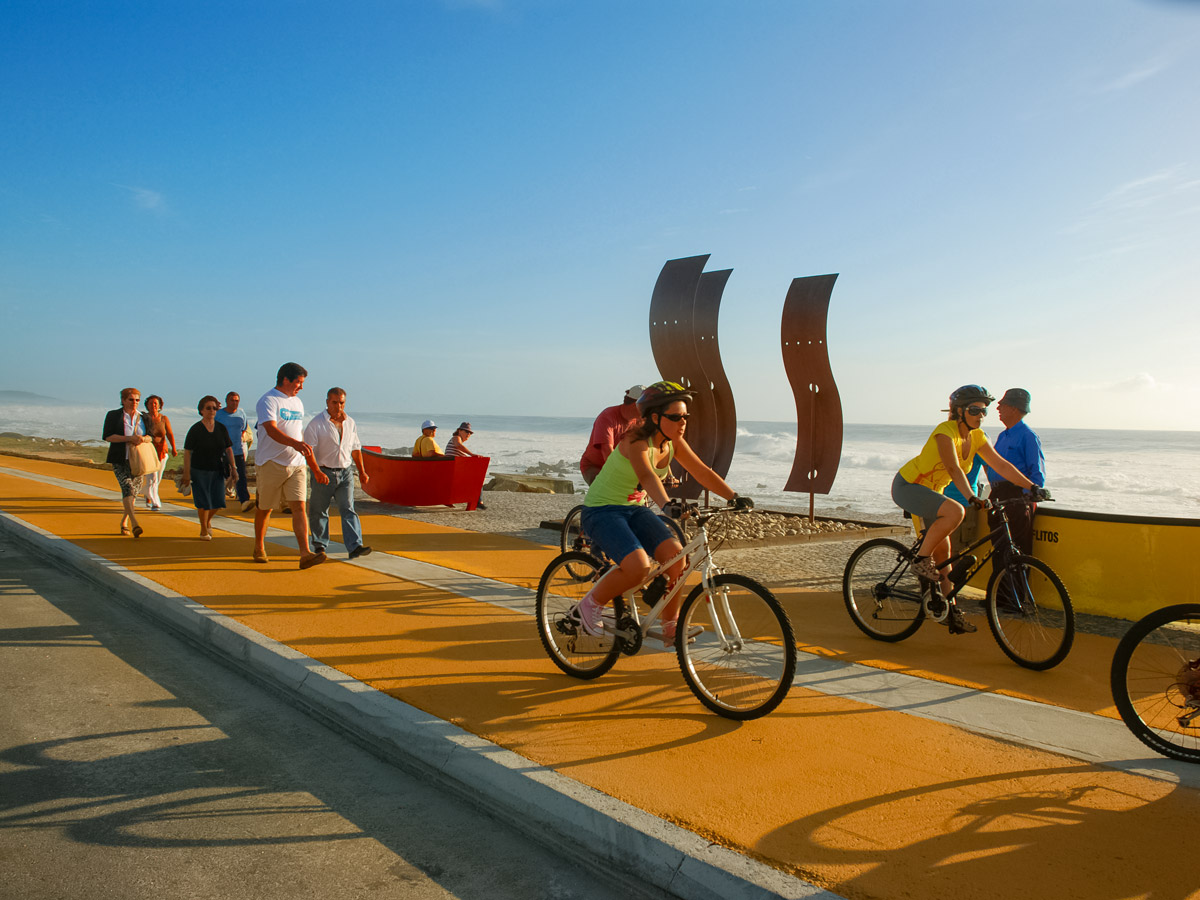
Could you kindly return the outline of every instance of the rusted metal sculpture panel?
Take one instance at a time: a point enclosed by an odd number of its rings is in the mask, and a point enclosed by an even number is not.
[[[680,383],[694,392],[686,435],[688,443],[702,460],[723,476],[727,472],[736,433],[736,421],[731,393],[720,360],[716,337],[717,313],[729,271],[703,273],[709,255],[669,260],[663,267],[653,292],[650,313],[650,334],[652,353],[662,378]],[[703,488],[676,464],[675,473],[683,483],[669,492],[674,496],[695,500]]]
[[[836,274],[793,279],[788,291],[782,318],[781,337],[784,367],[796,400],[798,433],[795,460],[784,490],[793,492],[828,493],[834,481],[840,460],[843,432],[843,419],[840,398],[832,373],[827,349],[827,314]]]
[[[732,269],[702,273],[696,295],[694,329],[696,351],[706,380],[706,389],[711,398],[712,416],[708,448],[700,457],[723,478],[727,473],[734,453],[737,425],[736,411],[732,391],[721,360],[718,337],[718,325],[719,309],[724,289]]]

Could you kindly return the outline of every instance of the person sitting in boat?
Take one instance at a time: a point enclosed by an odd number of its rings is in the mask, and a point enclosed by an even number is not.
[[[421,425],[422,434],[415,442],[412,453],[413,459],[443,459],[447,458],[435,439],[437,428],[436,423],[432,420],[427,419]]]
[[[643,581],[652,567],[650,553],[660,564],[669,561],[681,551],[681,545],[654,510],[642,504],[643,490],[665,511],[676,509],[661,482],[675,458],[706,488],[741,508],[754,508],[750,498],[738,496],[720,476],[700,460],[684,438],[691,394],[677,383],[662,380],[644,389],[636,403],[643,422],[628,431],[609,455],[587,493],[580,524],[607,556],[616,562],[579,603],[574,613],[587,635],[602,635],[601,611],[614,598]],[[662,612],[661,624],[649,631],[668,647],[674,646],[678,612],[678,599]],[[684,563],[680,560],[666,572],[671,585],[680,576]]]
[[[466,448],[465,443],[473,433],[469,422],[462,422],[458,428],[454,431],[445,448],[445,454],[449,456],[472,457],[479,456]]]
[[[949,558],[951,550],[949,536],[964,520],[964,506],[944,496],[945,487],[953,481],[969,504],[982,507],[983,502],[974,492],[966,477],[977,455],[981,455],[985,463],[1005,478],[1026,489],[1033,488],[1033,483],[994,450],[981,428],[988,406],[995,398],[979,385],[969,384],[956,389],[949,397],[948,419],[935,427],[918,455],[903,465],[893,479],[892,497],[898,506],[919,517],[927,528],[912,569],[916,575],[931,581],[939,581],[945,596],[952,590],[948,568],[939,569],[937,565]],[[975,632],[975,626],[967,621],[955,606],[947,620],[950,634]]]

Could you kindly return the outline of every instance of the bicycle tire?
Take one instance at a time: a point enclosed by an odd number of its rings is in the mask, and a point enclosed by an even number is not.
[[[1179,723],[1179,714],[1188,701],[1188,687],[1179,677],[1189,673],[1200,660],[1200,604],[1190,603],[1170,606],[1157,610],[1136,622],[1120,640],[1114,655],[1111,673],[1111,688],[1116,707],[1124,723],[1141,742],[1156,752],[1171,758],[1200,764],[1200,715],[1195,727]],[[1195,690],[1192,686],[1192,702],[1196,702]]]
[[[760,718],[778,707],[792,686],[796,664],[795,638],[790,620],[774,595],[764,586],[749,578],[732,573],[714,576],[711,595],[701,584],[695,587],[684,602],[679,617],[675,645],[682,674],[687,685],[704,706],[722,717],[742,721]],[[686,636],[691,628],[698,625],[705,630],[689,642]]]
[[[581,552],[587,552],[586,539],[583,534],[580,524],[581,516],[584,506],[580,504],[572,508],[563,519],[560,535],[560,548],[563,553],[574,551]]]
[[[680,542],[681,547],[688,543],[681,524],[678,520],[664,514],[659,514],[659,519],[665,523],[672,532],[674,537]],[[649,555],[653,556],[653,550],[651,550]]]
[[[550,659],[566,674],[585,680],[596,678],[610,670],[620,656],[621,642],[609,634],[599,637],[586,636],[570,618],[570,613],[593,585],[604,568],[603,563],[588,554],[572,551],[556,557],[545,570],[540,580],[535,603],[535,614],[540,639]],[[625,611],[624,599],[617,597],[610,610],[619,620]]]
[[[875,538],[864,543],[851,554],[843,574],[843,597],[848,613],[857,627],[871,638],[885,642],[897,642],[912,636],[925,621],[923,595],[931,588],[912,572],[909,548],[897,540],[886,538]]]
[[[1003,652],[1018,665],[1037,671],[1047,670],[1061,663],[1070,652],[1075,632],[1074,612],[1067,590],[1057,575],[1046,563],[1032,556],[1017,555],[1003,568],[993,573],[988,585],[986,598],[988,623],[993,635]],[[1019,597],[1018,609],[1005,602],[1006,597]]]

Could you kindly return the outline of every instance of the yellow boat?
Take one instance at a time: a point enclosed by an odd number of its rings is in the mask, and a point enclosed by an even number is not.
[[[1035,514],[1033,554],[1048,563],[1062,579],[1076,612],[1135,620],[1163,606],[1187,602],[1200,602],[1200,519],[1120,515],[1051,508],[1042,503]],[[969,584],[985,590],[992,571],[990,563]],[[980,520],[978,534],[987,534],[986,512],[974,511]]]

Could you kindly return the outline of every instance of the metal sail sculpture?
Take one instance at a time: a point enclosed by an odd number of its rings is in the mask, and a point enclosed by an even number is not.
[[[663,379],[679,382],[694,393],[686,434],[688,443],[701,459],[723,477],[728,471],[736,438],[736,412],[730,387],[721,362],[717,333],[718,312],[724,288],[732,269],[704,273],[707,255],[669,260],[662,268],[652,295],[650,311],[650,341],[655,363]],[[683,483],[670,494],[687,499],[696,499],[703,488],[676,464],[675,473]]]
[[[837,274],[793,279],[786,296],[782,320],[781,337],[784,367],[796,401],[797,417],[797,447],[793,466],[784,491],[809,493],[811,520],[814,508],[814,494],[830,492],[840,461],[843,432],[843,417],[839,394],[832,374],[827,345],[827,317],[830,298]]]

